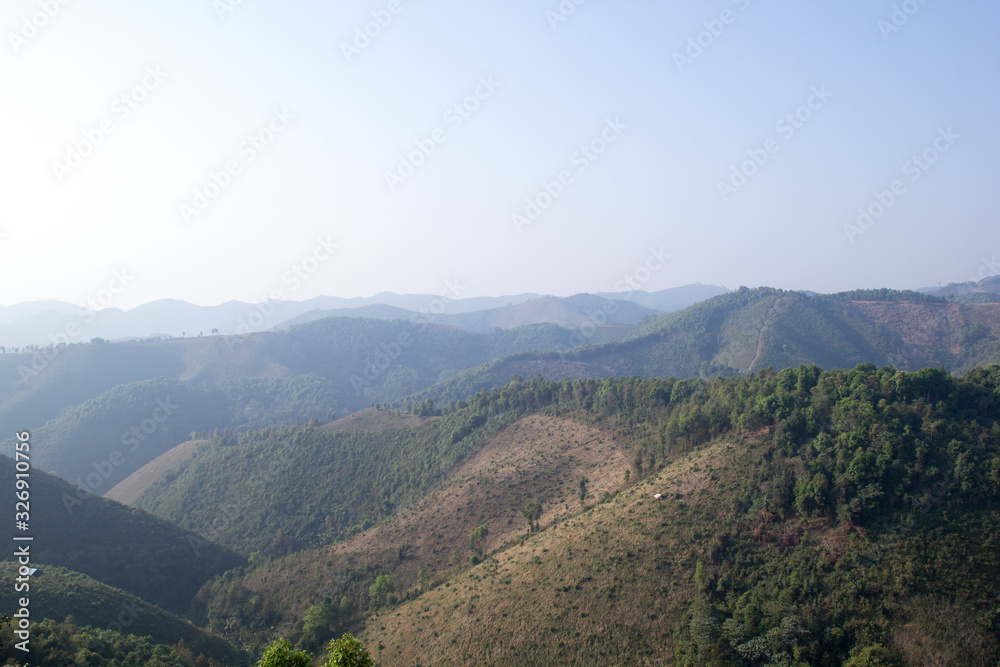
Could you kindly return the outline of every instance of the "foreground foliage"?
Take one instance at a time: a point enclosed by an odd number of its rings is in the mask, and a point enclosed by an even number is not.
[[[323,663],[323,667],[374,667],[374,663],[360,641],[346,633],[339,639],[330,641],[327,647],[327,660]],[[313,658],[304,650],[294,651],[291,643],[287,640],[278,640],[269,645],[265,650],[260,660],[256,663],[254,667],[309,667],[312,663]]]

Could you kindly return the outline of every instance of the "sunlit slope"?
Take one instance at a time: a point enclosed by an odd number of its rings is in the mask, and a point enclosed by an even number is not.
[[[185,459],[192,454],[197,446],[208,441],[205,440],[189,440],[174,447],[142,467],[127,477],[104,494],[105,498],[119,502],[126,505],[133,505],[140,495],[152,484],[168,472],[176,467]]]
[[[367,580],[361,573],[374,572],[391,575],[399,591],[415,591],[448,572],[456,558],[463,564],[479,552],[469,549],[470,536],[477,527],[487,525],[488,536],[480,548],[486,554],[525,535],[529,527],[520,509],[534,500],[542,501],[541,527],[580,512],[580,479],[587,479],[586,505],[592,505],[606,493],[614,493],[624,481],[630,447],[616,438],[611,430],[572,418],[526,415],[487,439],[485,443],[452,469],[426,496],[383,522],[347,540],[328,547],[296,553],[249,572],[241,584],[249,594],[263,599],[265,605],[279,610],[286,624],[325,596],[338,600],[345,595],[366,606]]]

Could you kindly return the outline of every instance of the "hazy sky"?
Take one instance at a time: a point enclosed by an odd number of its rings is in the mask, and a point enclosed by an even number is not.
[[[78,303],[111,286],[116,307],[128,308],[166,296],[208,305],[225,301],[370,295],[380,291],[442,293],[464,297],[529,292],[560,294],[614,290],[628,274],[649,291],[695,282],[835,291],[864,287],[914,288],[995,273],[1000,244],[996,203],[1000,4],[993,1],[844,1],[428,0],[325,2],[301,0],[7,0],[0,4],[0,147],[0,304],[53,298]]]

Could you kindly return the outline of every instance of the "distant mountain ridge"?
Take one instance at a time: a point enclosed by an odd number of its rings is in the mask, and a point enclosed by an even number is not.
[[[814,296],[770,288],[739,289],[667,315],[654,315],[641,305],[589,295],[534,300],[503,308],[448,316],[480,319],[467,325],[490,329],[481,334],[436,320],[331,317],[296,325],[277,332],[139,342],[70,345],[22,354],[0,354],[0,429],[35,429],[45,436],[35,459],[40,466],[101,494],[177,444],[215,429],[243,430],[329,419],[379,404],[404,408],[430,399],[440,406],[508,382],[512,376],[579,379],[623,376],[688,378],[745,375],[770,367],[778,369],[813,363],[826,369],[849,368],[868,362],[910,371],[930,366],[957,373],[1000,360],[1000,304],[955,302],[939,296],[882,289]],[[516,324],[514,317],[565,317],[573,327],[542,323],[503,329],[499,324]],[[127,451],[123,462],[93,485],[86,480],[113,455]],[[182,406],[162,424],[149,422],[161,400]],[[145,423],[152,430],[137,448],[130,434]],[[606,323],[614,316],[631,324]]]
[[[372,317],[380,319],[421,319],[430,320],[437,324],[453,326],[470,331],[487,332],[496,329],[508,329],[545,322],[569,328],[610,324],[635,324],[645,317],[661,315],[667,312],[640,305],[630,300],[618,299],[588,294],[579,294],[564,298],[545,296],[501,307],[460,313],[434,315],[414,312],[391,306],[381,305],[371,305],[353,309],[338,309],[307,312],[286,322],[287,326],[329,317]]]
[[[459,316],[476,312],[515,307],[534,300],[571,301],[577,297],[555,297],[531,293],[491,297],[474,297],[455,299],[429,294],[399,294],[385,292],[369,297],[346,298],[322,296],[302,301],[271,301],[258,304],[232,301],[215,306],[201,306],[173,299],[164,299],[148,303],[126,311],[113,307],[96,311],[60,301],[39,301],[0,307],[0,347],[9,348],[37,345],[86,342],[94,338],[117,340],[156,337],[185,337],[208,336],[217,331],[222,334],[242,334],[257,331],[268,331],[331,316],[358,316],[385,319],[406,319],[430,313],[433,320],[458,318],[446,323],[465,328],[464,322],[475,324],[476,318],[463,319]],[[667,289],[652,293],[639,291],[601,294],[597,296],[607,299],[631,301],[633,305],[663,312],[669,312],[729,291],[725,288],[699,284]],[[510,318],[521,324],[544,322],[544,312],[536,318]]]

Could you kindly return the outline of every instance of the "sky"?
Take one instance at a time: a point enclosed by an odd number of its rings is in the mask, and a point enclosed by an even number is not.
[[[1000,142],[997,122],[1000,4],[991,1],[879,0],[824,2],[741,0],[678,3],[647,0],[388,0],[337,2],[306,0],[8,0],[0,5],[0,305],[51,298],[78,304],[112,293],[101,305],[126,309],[167,297],[210,306],[224,301],[366,296],[386,291],[467,297],[531,292],[561,295],[629,289],[623,279],[648,292],[696,282],[833,292],[867,287],[916,288],[994,275],[1000,246],[995,189]]]

